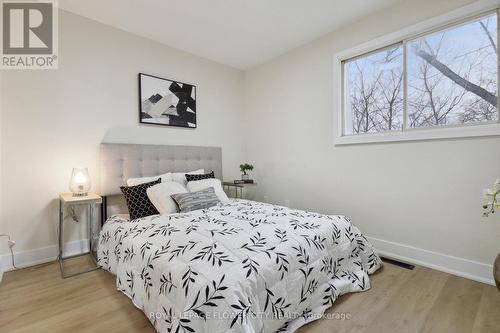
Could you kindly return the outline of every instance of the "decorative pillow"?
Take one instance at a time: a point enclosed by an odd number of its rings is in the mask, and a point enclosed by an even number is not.
[[[191,192],[202,190],[208,188],[213,188],[216,195],[221,202],[225,204],[230,201],[223,189],[220,180],[215,178],[209,178],[207,179],[192,181],[188,182],[187,189]]]
[[[147,188],[147,196],[151,202],[159,212],[162,215],[175,213],[179,210],[177,204],[171,197],[171,195],[181,193],[187,193],[188,191],[185,187],[180,184],[176,182],[163,182]]]
[[[127,179],[126,184],[127,182],[127,186],[134,186],[154,181],[158,179],[159,178],[161,178],[161,181],[164,182],[172,181],[172,174],[170,173],[166,173],[161,175],[148,177],[132,178]]]
[[[125,197],[131,221],[139,218],[157,214],[159,213],[149,199],[146,192],[148,188],[157,184],[161,183],[161,177],[156,180],[151,182],[129,187],[124,186],[120,187],[121,190]]]
[[[213,188],[208,188],[200,191],[184,193],[179,194],[175,194],[171,196],[177,203],[179,207],[181,212],[187,212],[200,209],[205,209],[216,205],[220,202],[215,193]]]
[[[187,172],[181,172],[173,173],[171,174],[172,178],[171,180],[179,183],[184,186],[186,186],[187,182],[186,176],[184,175],[189,174],[191,175],[196,174],[204,174],[204,169],[198,169],[198,170]]]
[[[185,175],[187,182],[203,180],[204,179],[215,178],[213,170],[212,172],[205,174],[187,174]]]

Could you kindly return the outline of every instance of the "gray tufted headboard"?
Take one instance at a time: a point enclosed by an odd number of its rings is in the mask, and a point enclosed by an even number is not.
[[[220,147],[184,146],[107,143],[101,143],[100,150],[100,192],[103,197],[102,214],[102,224],[106,220],[108,213],[115,214],[128,212],[119,186],[125,185],[128,178],[154,176],[169,172],[185,172],[203,168],[207,172],[214,171],[216,177],[222,180],[222,152]]]
[[[159,175],[168,172],[185,172],[203,168],[207,172],[214,171],[216,178],[222,179],[222,153],[220,147],[180,146],[107,143],[102,143],[100,149],[100,191],[103,196],[108,196],[121,194],[120,186],[124,185],[128,178],[142,177]]]

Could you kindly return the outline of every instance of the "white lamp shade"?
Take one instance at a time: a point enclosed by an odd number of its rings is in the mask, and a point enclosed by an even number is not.
[[[69,188],[73,195],[78,196],[86,196],[91,187],[91,183],[87,168],[73,168],[70,180]]]

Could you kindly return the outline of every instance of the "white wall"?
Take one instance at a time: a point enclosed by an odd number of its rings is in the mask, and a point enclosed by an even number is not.
[[[440,1],[434,0],[421,0],[406,2],[375,14],[284,55],[245,74],[245,93],[247,140],[247,159],[256,166],[254,173],[259,181],[256,198],[283,204],[289,199],[291,206],[326,213],[348,214],[364,233],[372,237],[491,265],[500,248],[500,215],[485,219],[481,217],[482,189],[489,186],[500,174],[499,138],[464,139],[420,142],[348,146],[333,146],[333,140],[337,127],[333,126],[334,105],[331,92],[341,88],[334,85],[332,75],[334,54],[471,2],[467,0]]]
[[[10,233],[17,242],[15,252],[50,247],[50,254],[56,242],[56,233],[58,204],[57,197],[60,192],[67,192],[70,173],[73,166],[87,166],[96,185],[98,178],[98,150],[100,142],[118,142],[218,146],[223,148],[223,167],[225,176],[229,179],[239,175],[238,166],[244,159],[244,143],[241,134],[243,74],[239,71],[168,47],[60,10],[59,23],[59,70],[37,70],[2,71],[2,109],[1,138],[2,145],[0,182],[4,195],[2,203],[0,231]],[[137,76],[141,72],[197,84],[197,129],[187,129],[138,125],[138,87]],[[6,254],[8,249],[2,245],[0,253]]]

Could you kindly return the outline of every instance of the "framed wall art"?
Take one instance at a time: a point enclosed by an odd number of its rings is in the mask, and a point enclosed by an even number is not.
[[[140,123],[169,126],[192,128],[197,128],[196,115],[196,86],[178,81],[158,77],[142,73],[139,73],[139,94],[140,98],[139,113],[139,117]]]

